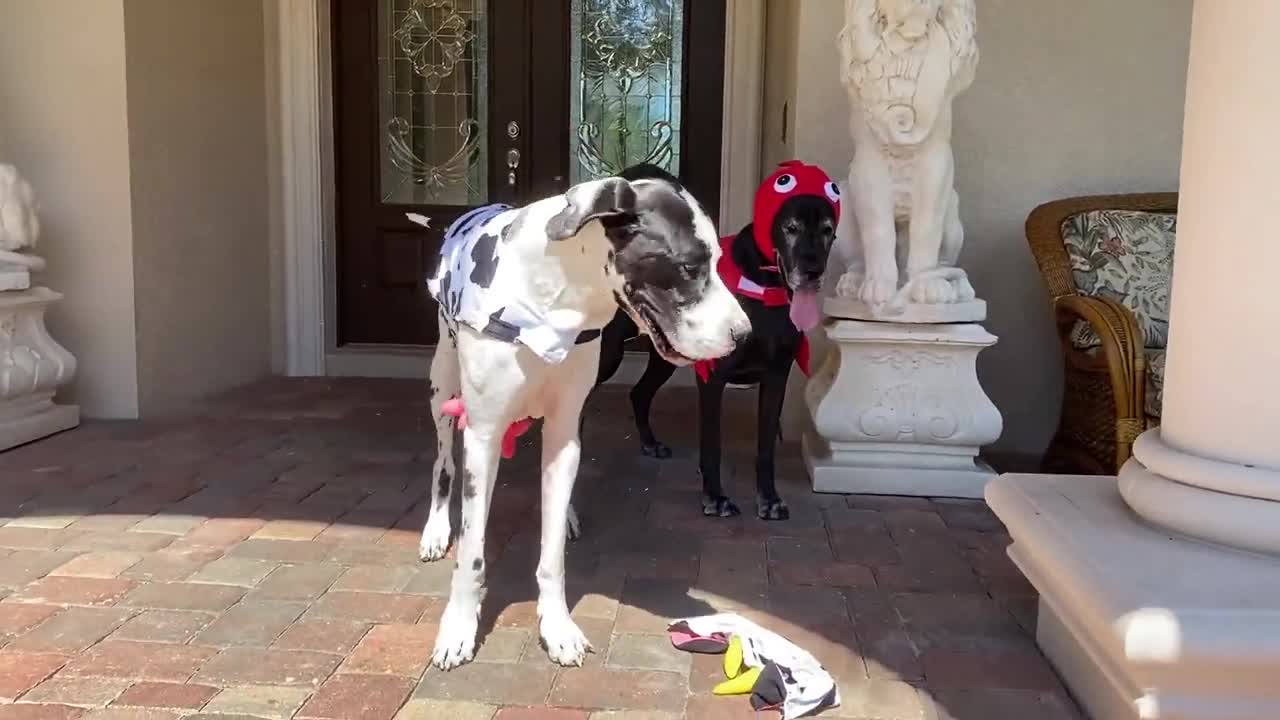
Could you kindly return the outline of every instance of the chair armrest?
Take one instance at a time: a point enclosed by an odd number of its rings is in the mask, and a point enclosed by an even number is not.
[[[1069,336],[1073,325],[1079,320],[1086,322],[1101,340],[1101,345],[1112,388],[1117,418],[1117,444],[1129,445],[1144,429],[1145,374],[1146,370],[1143,337],[1133,313],[1119,302],[1106,298],[1073,294],[1058,298],[1055,302],[1055,310],[1060,336],[1066,350],[1071,348]]]

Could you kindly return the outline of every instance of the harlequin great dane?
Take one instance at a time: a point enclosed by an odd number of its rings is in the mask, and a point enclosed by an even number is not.
[[[473,659],[485,576],[484,553],[485,527],[504,437],[513,422],[542,417],[542,550],[537,570],[540,635],[553,662],[580,666],[591,645],[569,616],[564,589],[564,552],[571,496],[580,458],[579,415],[598,372],[601,330],[621,307],[643,329],[664,358],[677,366],[728,355],[749,332],[749,321],[714,269],[721,253],[713,223],[689,192],[669,181],[610,178],[575,185],[565,193],[518,208],[500,205],[477,208],[458,219],[446,230],[439,265],[427,285],[438,304],[439,342],[430,370],[431,405],[438,440],[430,509],[421,546],[424,559],[439,559],[446,551],[450,537],[449,498],[455,476],[452,457],[453,430],[462,427],[463,452],[461,529],[450,593],[431,662],[440,669],[451,669]],[[466,422],[445,411],[461,397]]]

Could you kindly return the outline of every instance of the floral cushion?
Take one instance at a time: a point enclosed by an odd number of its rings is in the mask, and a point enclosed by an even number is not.
[[[1156,418],[1160,418],[1162,403],[1166,353],[1165,349],[1147,348],[1145,352],[1146,366],[1146,383],[1144,408],[1146,415]]]
[[[1160,349],[1167,345],[1169,295],[1176,230],[1176,214],[1114,209],[1106,209],[1077,214],[1063,222],[1062,235],[1072,266],[1076,288],[1083,295],[1111,298],[1124,305],[1134,313],[1143,335],[1144,347]],[[1071,340],[1074,346],[1082,349],[1101,345],[1097,334],[1086,324],[1080,321],[1072,331]]]

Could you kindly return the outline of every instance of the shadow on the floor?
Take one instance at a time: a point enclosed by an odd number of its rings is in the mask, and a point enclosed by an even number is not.
[[[607,632],[661,633],[669,618],[736,611],[813,651],[840,682],[847,709],[906,700],[870,697],[886,687],[930,697],[944,719],[1073,718],[1076,712],[1028,636],[1035,601],[1002,554],[1008,538],[981,506],[872,498],[862,502],[812,494],[793,442],[779,448],[778,486],[794,512],[790,521],[768,524],[753,517],[711,519],[701,516],[696,465],[696,391],[675,387],[664,390],[654,407],[654,426],[677,453],[667,461],[644,458],[639,454],[624,388],[605,388],[592,401],[584,427],[584,456],[573,501],[583,521],[584,537],[568,547],[566,562],[570,608],[595,599],[621,604]],[[406,381],[308,379],[266,381],[218,398],[201,416],[157,422],[97,423],[0,455],[0,509],[6,517],[74,516],[68,529],[107,533],[124,531],[154,516],[196,528],[205,517],[298,521],[301,540],[366,543],[411,553],[424,519],[434,441],[424,384]],[[486,542],[490,587],[482,618],[482,635],[505,623],[529,627],[537,599],[534,575],[539,547],[539,433],[526,434],[517,457],[502,464]],[[745,510],[753,506],[754,392],[726,395],[724,449],[726,487]],[[714,678],[695,658],[691,690],[706,695]]]

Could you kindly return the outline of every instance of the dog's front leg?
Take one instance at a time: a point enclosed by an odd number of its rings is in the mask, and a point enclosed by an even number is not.
[[[567,523],[570,513],[570,500],[578,469],[581,453],[580,439],[577,430],[577,419],[582,408],[579,401],[574,408],[561,406],[547,416],[543,426],[542,519],[542,543],[537,575],[539,588],[538,611],[541,638],[552,661],[563,666],[581,666],[591,646],[582,632],[570,617],[565,595],[564,562]]]
[[[671,449],[656,438],[650,423],[652,402],[657,392],[670,378],[675,370],[675,366],[670,364],[650,348],[649,360],[645,371],[630,393],[636,425],[642,444],[642,455],[663,459],[671,457]]]
[[[724,493],[720,479],[721,461],[721,410],[724,382],[714,376],[703,382],[699,381],[700,443],[700,472],[703,486],[702,505],[704,516],[731,517],[740,514],[740,510]]]
[[[484,591],[485,566],[484,547],[487,518],[498,464],[502,431],[488,423],[481,426],[469,425],[463,432],[464,469],[462,475],[462,508],[461,527],[449,601],[443,614],[431,663],[441,669],[448,670],[470,661],[474,656],[479,614]]]
[[[758,518],[768,520],[784,520],[789,518],[789,509],[777,493],[775,481],[775,456],[781,412],[783,408],[789,367],[766,372],[759,386],[758,403],[758,427],[756,469],[757,492],[756,497]]]

